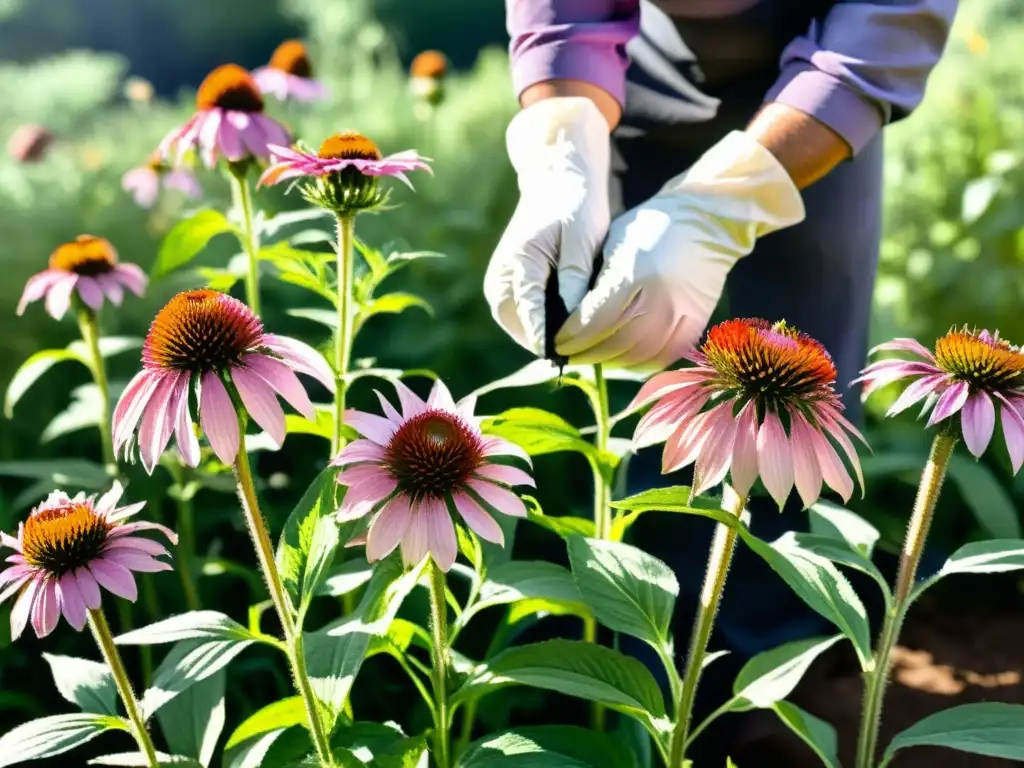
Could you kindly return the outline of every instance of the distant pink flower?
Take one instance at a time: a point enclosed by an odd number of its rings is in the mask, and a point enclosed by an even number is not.
[[[90,235],[79,235],[75,241],[62,244],[50,255],[49,268],[31,277],[27,282],[17,308],[17,314],[22,316],[28,304],[45,297],[46,310],[55,320],[63,317],[70,305],[72,293],[76,292],[85,304],[94,310],[100,310],[105,297],[117,307],[122,303],[124,287],[139,296],[143,296],[148,280],[144,272],[135,264],[119,263],[116,250],[108,240]]]
[[[1005,440],[1015,474],[1024,463],[1024,356],[1020,349],[986,330],[970,331],[966,328],[952,331],[935,342],[934,354],[914,339],[902,338],[879,345],[871,353],[886,351],[910,353],[917,359],[890,358],[871,363],[854,382],[864,382],[862,398],[893,382],[910,377],[915,379],[892,405],[886,415],[893,416],[924,400],[921,416],[930,411],[927,427],[960,415],[960,426],[966,446],[974,456],[980,457],[992,439],[998,405]]]
[[[11,158],[20,163],[27,164],[35,163],[43,160],[56,138],[53,132],[42,126],[31,124],[27,124],[17,127],[8,140],[7,149]]]
[[[145,501],[125,507],[116,506],[123,492],[121,485],[115,481],[113,487],[97,501],[80,493],[72,499],[60,491],[55,491],[33,511],[20,527],[16,538],[0,532],[0,545],[15,550],[16,554],[6,557],[10,567],[0,573],[0,603],[18,593],[11,614],[11,636],[17,640],[30,620],[36,636],[41,638],[53,632],[61,613],[76,630],[81,631],[86,623],[87,611],[99,609],[101,604],[101,587],[120,597],[133,601],[137,598],[137,588],[132,572],[156,572],[171,569],[171,565],[156,558],[170,554],[163,546],[149,539],[132,535],[142,531],[153,530],[161,532],[174,544],[177,536],[166,527],[152,522],[124,522],[141,510]]]
[[[268,66],[254,70],[253,78],[263,93],[272,95],[281,100],[311,101],[323,99],[327,94],[326,89],[320,81],[314,79],[307,48],[300,40],[289,40],[279,45],[272,55]]]
[[[168,134],[160,144],[159,151],[162,157],[177,164],[188,150],[196,147],[206,167],[213,168],[221,155],[233,163],[252,157],[269,160],[271,154],[270,145],[287,144],[291,139],[287,129],[277,121],[263,114],[264,103],[260,90],[250,74],[239,65],[227,64],[214,69],[199,86],[196,98],[197,112],[187,123]]]
[[[443,571],[449,571],[457,556],[457,538],[451,515],[457,512],[465,524],[487,541],[503,544],[503,532],[493,516],[499,514],[526,517],[525,505],[511,488],[535,485],[529,473],[508,463],[513,456],[530,467],[529,457],[517,446],[499,437],[483,436],[474,415],[475,395],[456,403],[443,383],[436,381],[426,403],[400,382],[395,383],[402,411],[398,411],[378,392],[385,417],[349,410],[344,421],[364,437],[345,446],[331,464],[344,467],[336,480],[347,487],[338,515],[339,522],[353,520],[372,513],[366,544],[367,559],[373,562],[384,558],[400,545],[404,562],[418,564],[428,553]]]
[[[134,436],[144,467],[150,474],[174,434],[179,453],[186,464],[196,466],[201,456],[190,410],[190,394],[194,387],[199,422],[216,456],[227,465],[234,465],[241,443],[238,418],[228,386],[234,390],[245,410],[279,447],[285,439],[285,416],[277,398],[278,394],[309,419],[316,414],[296,371],[316,378],[330,389],[334,388],[333,374],[320,354],[300,341],[265,333],[260,319],[241,301],[213,290],[194,290],[175,295],[153,320],[142,353],[143,369],[129,382],[113,413],[113,437],[115,452],[130,456]]]
[[[656,403],[640,420],[633,441],[638,447],[667,441],[663,455],[663,472],[668,473],[695,463],[692,492],[695,497],[723,481],[728,474],[737,493],[746,497],[758,476],[781,510],[794,486],[806,507],[819,498],[823,481],[848,500],[853,491],[853,480],[831,440],[839,445],[863,488],[860,461],[847,431],[863,441],[863,437],[842,414],[843,407],[834,387],[836,372],[831,357],[820,343],[781,322],[773,324],[761,319],[735,319],[711,328],[703,345],[688,356],[696,367],[658,374],[643,385],[631,407]]]
[[[151,208],[157,200],[161,186],[166,189],[177,189],[190,198],[198,198],[201,194],[202,190],[194,174],[186,168],[172,169],[158,156],[150,159],[147,164],[128,171],[122,178],[122,188],[127,192],[131,193],[136,204],[143,208]]]

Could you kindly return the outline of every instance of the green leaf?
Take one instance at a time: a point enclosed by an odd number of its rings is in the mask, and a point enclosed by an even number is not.
[[[332,517],[337,467],[327,466],[313,481],[293,509],[287,520],[277,549],[276,560],[284,584],[294,604],[304,613],[326,571],[330,567],[338,541],[338,528]]]
[[[54,460],[37,460],[0,462],[0,476],[9,476],[42,480],[51,488],[58,487],[66,490],[79,489],[93,491],[104,490],[110,487],[111,478],[101,465],[80,459],[58,459]]]
[[[97,736],[111,729],[128,730],[127,722],[119,718],[88,713],[79,713],[51,716],[37,719],[16,727],[0,737],[0,768],[27,761],[51,757],[65,753],[88,742]]]
[[[883,768],[890,762],[898,750],[916,746],[939,746],[969,753],[1024,762],[1024,705],[988,702],[961,705],[941,711],[922,720],[895,736],[884,753],[882,764]]]
[[[344,756],[339,768],[362,768],[370,758],[373,768],[426,768],[426,733],[410,739],[393,723],[355,722],[337,729],[331,737],[332,751]],[[311,768],[317,768],[320,764],[314,761]]]
[[[512,647],[476,667],[451,698],[452,707],[509,685],[525,685],[602,703],[611,708],[638,718],[651,731],[659,730],[665,715],[664,703],[657,683],[643,663],[609,648],[580,641],[557,639],[534,644]]]
[[[268,238],[272,238],[279,234],[282,229],[299,224],[317,220],[332,215],[331,211],[315,207],[311,207],[279,213],[261,223],[259,229],[261,234]]]
[[[145,340],[140,337],[133,337],[119,336],[117,337],[100,337],[99,342],[100,355],[105,359],[133,349],[141,349]],[[88,365],[91,363],[91,352],[83,340],[75,340],[68,345],[67,350],[73,353]]]
[[[509,409],[498,415],[486,418],[481,426],[485,433],[501,437],[519,445],[531,456],[535,456],[564,451],[576,451],[596,458],[597,452],[593,445],[582,438],[578,430],[568,422],[555,414],[536,408],[522,407]]]
[[[308,673],[315,694],[335,715],[341,711],[368,650],[371,640],[386,633],[402,602],[419,580],[421,568],[416,568],[404,574],[395,557],[379,562],[355,613],[304,636],[304,642]]]
[[[23,363],[14,374],[7,388],[4,400],[4,416],[9,419],[13,417],[13,408],[29,388],[44,374],[57,363],[69,360],[75,360],[88,367],[85,359],[69,349],[46,349],[34,353]]]
[[[337,597],[350,593],[369,582],[373,573],[373,566],[361,558],[353,558],[332,569],[318,589],[318,595]]]
[[[165,237],[161,244],[151,272],[152,279],[158,279],[185,265],[201,252],[211,239],[221,234],[236,231],[223,213],[210,209],[204,209],[174,225]]]
[[[864,519],[855,513],[831,502],[820,500],[808,509],[809,526],[811,534],[840,539],[861,556],[870,560],[880,535],[877,529]]]
[[[217,743],[225,723],[226,670],[222,669],[216,673],[192,685],[158,710],[156,714],[166,741],[173,754],[193,758],[206,768],[210,765],[215,753]]]
[[[98,427],[106,417],[103,411],[102,401],[99,389],[93,382],[77,386],[71,393],[71,401],[65,409],[54,417],[42,432],[39,439],[40,443],[46,443],[56,438],[82,429]]]
[[[950,556],[940,570],[941,575],[960,573],[996,573],[1024,569],[1024,539],[1005,539],[969,543],[961,547]]]
[[[62,696],[85,712],[100,715],[117,715],[117,692],[113,678],[108,667],[104,664],[80,658],[43,653],[44,660],[49,664],[55,684]]]
[[[362,311],[366,318],[379,314],[399,314],[410,308],[416,307],[425,311],[428,315],[433,316],[433,309],[429,302],[416,295],[404,292],[392,292],[372,299],[367,307]]]
[[[457,768],[639,768],[636,759],[622,743],[609,735],[578,727],[550,725],[525,727],[489,735],[470,745],[457,764]]]
[[[210,610],[187,612],[123,634],[115,638],[115,643],[119,645],[153,645],[187,640],[204,639],[213,639],[235,641],[251,641],[257,639],[243,626],[224,614]]]
[[[890,601],[890,588],[885,578],[873,563],[859,551],[852,549],[848,543],[844,540],[811,533],[790,533],[785,535],[788,541],[786,545],[801,549],[840,565],[844,565],[860,571],[870,576],[880,587],[886,600]]]
[[[546,561],[509,561],[489,571],[487,580],[481,586],[479,599],[476,610],[498,605],[507,604],[530,598],[537,598],[577,605],[586,613],[586,608],[581,605],[581,596],[571,573],[563,567]]]
[[[154,673],[152,684],[145,692],[141,701],[142,710],[147,719],[165,705],[193,685],[207,679],[226,667],[234,658],[251,645],[253,641],[221,640],[186,640],[175,644]]]
[[[272,703],[263,707],[251,715],[236,728],[229,738],[225,746],[225,751],[231,750],[247,740],[278,729],[284,729],[296,725],[304,725],[306,716],[302,696],[295,695]]]
[[[827,768],[839,768],[838,747],[837,735],[834,726],[812,715],[793,704],[783,701],[779,701],[772,707],[783,723],[805,742],[818,756]]]
[[[140,752],[132,752],[130,753],[120,753],[107,755],[89,760],[88,765],[112,766],[122,768],[147,768],[151,765],[147,756]],[[157,751],[156,754],[158,766],[173,766],[173,768],[204,768],[197,760],[179,755],[168,755]]]
[[[584,601],[592,610],[598,621],[613,631],[628,634],[642,640],[659,650],[670,642],[670,626],[679,586],[673,571],[660,560],[631,545],[577,536],[572,536],[567,541],[572,573]]]
[[[529,520],[549,530],[562,538],[578,535],[594,537],[596,531],[594,521],[589,519],[566,515],[558,516],[548,516],[540,508],[535,499],[525,495],[523,499],[526,504]]]
[[[327,410],[317,408],[316,413],[316,421],[311,421],[298,414],[285,414],[285,425],[287,434],[309,434],[321,437],[328,440],[332,439],[334,430],[333,415]]]
[[[721,509],[719,502],[701,497],[690,500],[691,490],[689,486],[675,486],[649,490],[621,500],[610,502],[614,509],[626,510],[626,514],[620,514],[613,523],[611,539],[620,541],[628,529],[641,514],[651,511],[655,511],[690,514],[708,518],[732,527],[740,526],[740,522],[735,516]]]
[[[734,682],[733,689],[735,702],[728,706],[729,711],[744,711],[755,708],[768,708],[783,700],[793,691],[816,658],[843,638],[842,634],[826,638],[813,638],[787,643],[752,657],[741,669]]]
[[[338,325],[338,315],[336,310],[332,309],[308,308],[293,308],[286,311],[288,315],[308,320],[319,323],[329,328],[333,331],[337,331]]]

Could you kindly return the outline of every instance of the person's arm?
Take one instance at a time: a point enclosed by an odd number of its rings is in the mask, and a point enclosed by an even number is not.
[[[593,101],[612,129],[618,124],[625,98],[625,72],[629,62],[624,47],[638,33],[640,0],[507,0],[506,4],[513,86],[522,106],[527,107],[543,99],[562,96],[583,96]]]
[[[832,168],[864,147],[883,125],[908,115],[921,101],[928,75],[941,56],[957,6],[956,0],[897,0],[866,2],[850,1],[837,3],[820,24],[813,24],[807,35],[795,39],[782,54],[780,78],[766,96],[766,104],[746,130],[777,157],[801,189],[827,174]]]

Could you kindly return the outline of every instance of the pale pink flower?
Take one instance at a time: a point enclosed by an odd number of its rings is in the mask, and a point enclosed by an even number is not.
[[[173,545],[178,537],[169,529],[154,522],[125,522],[141,510],[145,501],[120,508],[116,506],[124,491],[117,481],[98,501],[81,493],[72,498],[56,490],[20,524],[17,538],[0,532],[0,545],[16,551],[5,560],[12,565],[0,573],[0,603],[18,593],[11,614],[11,636],[16,640],[30,621],[37,637],[41,638],[53,632],[61,613],[76,630],[81,631],[86,623],[87,611],[99,609],[101,604],[101,587],[118,596],[134,602],[137,597],[137,587],[132,572],[154,572],[171,570],[172,565],[157,558],[170,554],[165,547],[149,539],[133,535],[142,531],[153,530],[163,533]]]
[[[773,324],[761,319],[735,319],[709,329],[706,341],[687,357],[696,367],[660,373],[644,384],[631,407],[656,403],[640,420],[633,441],[638,448],[667,440],[663,455],[663,472],[669,473],[694,463],[693,496],[699,495],[729,477],[738,495],[747,496],[758,476],[781,510],[794,485],[806,508],[819,498],[823,481],[847,500],[853,493],[853,481],[833,442],[837,444],[863,487],[860,461],[847,432],[864,441],[857,429],[842,415],[843,407],[834,387],[836,372],[831,357],[820,343],[781,322]]]
[[[108,240],[90,235],[80,235],[73,241],[61,245],[50,255],[49,268],[32,276],[27,282],[16,311],[21,316],[29,303],[45,298],[46,311],[55,319],[62,318],[70,306],[72,294],[76,293],[87,306],[99,311],[105,298],[116,306],[121,304],[125,288],[139,296],[143,295],[149,278],[136,264],[118,262],[117,252]]]
[[[328,93],[322,83],[314,78],[307,48],[300,40],[289,40],[279,45],[272,55],[269,64],[253,71],[253,78],[263,93],[272,95],[281,100],[311,101],[323,99]]]
[[[930,411],[927,427],[958,417],[965,445],[974,456],[980,457],[990,443],[993,436],[997,406],[1014,473],[1024,464],[1024,356],[1020,349],[986,330],[970,332],[966,327],[961,330],[952,330],[935,343],[934,353],[912,338],[901,338],[879,345],[871,354],[884,351],[909,353],[917,359],[891,358],[877,361],[866,367],[855,383],[863,382],[862,398],[866,398],[882,387],[905,378],[914,378],[886,414],[893,416],[923,401],[922,416]]]
[[[404,562],[415,565],[429,554],[440,569],[448,571],[456,559],[458,547],[452,515],[457,513],[465,524],[485,540],[503,545],[503,532],[493,516],[497,514],[526,517],[526,506],[511,488],[535,485],[529,473],[511,463],[517,459],[529,468],[530,458],[517,446],[499,437],[483,435],[474,416],[475,395],[456,403],[443,383],[437,381],[425,402],[400,382],[395,382],[401,413],[378,392],[384,416],[347,410],[344,421],[364,437],[345,446],[331,464],[343,467],[336,480],[348,487],[338,513],[338,521],[349,521],[373,513],[366,541],[367,559],[373,562],[385,557],[400,545]]]
[[[151,158],[147,164],[128,171],[122,178],[122,188],[131,194],[136,204],[143,208],[150,208],[155,204],[161,188],[178,190],[190,198],[198,198],[202,191],[198,181],[193,173],[185,168],[171,169],[158,155]]]
[[[200,85],[196,98],[197,112],[190,120],[167,135],[160,144],[159,151],[162,157],[177,164],[190,149],[196,148],[206,167],[213,168],[221,155],[233,163],[250,158],[270,159],[271,154],[270,145],[288,144],[291,135],[283,125],[263,113],[264,104],[261,92],[250,74],[240,66],[228,63],[213,70]]]
[[[225,294],[210,290],[194,290],[175,295],[153,320],[142,353],[143,370],[130,381],[113,412],[113,439],[115,452],[130,456],[135,443],[145,468],[150,474],[174,434],[180,456],[187,465],[195,467],[201,457],[191,414],[190,397],[194,388],[199,422],[216,456],[225,464],[234,465],[242,441],[233,396],[278,447],[285,441],[285,418],[278,394],[307,418],[315,418],[314,409],[295,372],[313,376],[333,391],[333,374],[321,355],[301,341],[265,333],[261,320],[243,303]]]

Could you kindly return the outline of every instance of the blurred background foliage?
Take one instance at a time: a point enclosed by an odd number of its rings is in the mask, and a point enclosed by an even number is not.
[[[516,200],[515,180],[504,153],[503,130],[515,108],[507,70],[502,2],[472,0],[330,0],[0,0],[0,144],[25,123],[44,125],[58,138],[41,163],[24,164],[0,155],[0,371],[3,387],[26,357],[43,347],[62,347],[78,336],[71,317],[55,324],[36,304],[20,319],[13,312],[26,278],[43,268],[53,247],[85,231],[111,239],[125,259],[150,267],[162,236],[185,209],[173,199],[144,212],[119,187],[122,173],[143,162],[162,136],[191,112],[194,88],[209,69],[227,61],[259,67],[282,39],[299,35],[308,41],[318,74],[331,88],[331,99],[313,106],[270,106],[311,144],[340,129],[354,128],[369,135],[387,152],[414,147],[435,159],[435,178],[419,177],[416,194],[397,190],[400,211],[360,219],[360,236],[378,247],[441,251],[449,258],[419,262],[395,280],[432,303],[433,318],[416,309],[376,321],[360,338],[355,355],[388,367],[433,369],[460,395],[510,372],[530,359],[492,323],[479,289],[485,265]],[[946,57],[931,79],[925,103],[911,118],[887,130],[886,225],[876,303],[875,340],[912,334],[928,344],[955,324],[999,328],[1011,341],[1024,341],[1024,162],[1019,138],[1023,132],[1024,16],[1018,0],[965,0]],[[95,430],[76,431],[40,442],[42,428],[67,406],[72,390],[88,381],[86,369],[64,364],[63,374],[45,377],[0,425],[0,529],[8,530],[21,513],[28,480],[4,474],[11,461],[98,457]],[[869,418],[868,496],[854,505],[883,529],[896,548],[928,443],[919,426],[906,419],[882,424],[883,403],[873,403]],[[1002,455],[960,463],[944,501],[951,514],[939,514],[935,542],[945,548],[981,534],[1019,534],[1018,504],[1024,488],[1013,482]],[[40,714],[41,700],[20,693],[50,686],[33,640],[5,648],[6,608],[0,610],[0,725]],[[279,454],[263,454],[259,468],[264,477],[292,478],[268,488],[268,506],[277,526],[325,454],[324,443],[299,435]],[[410,58],[425,47],[444,50],[453,65],[445,100],[428,120],[414,113],[405,71]],[[587,468],[552,455],[538,462],[542,503],[550,513],[586,513]],[[106,334],[141,336],[155,311],[175,292],[197,281],[179,272],[103,319]],[[229,495],[199,498],[201,548],[227,557],[240,536]],[[272,330],[324,343],[324,328],[287,314],[303,294],[266,279],[265,321]],[[547,388],[488,395],[485,412],[527,403],[555,410],[582,424],[587,412],[574,391]],[[138,368],[134,352],[111,360],[115,391]],[[258,205],[271,211],[300,205],[300,199],[272,190],[259,193]],[[201,175],[208,196],[219,204],[228,199],[227,187],[210,173]],[[129,99],[125,89],[133,76],[153,84],[153,99]],[[202,258],[210,266],[231,257],[234,247],[219,241]],[[10,675],[28,664],[39,686],[10,685]],[[164,479],[140,486],[160,511]],[[45,647],[55,653],[79,640],[63,630]],[[612,393],[623,405],[630,389]]]

